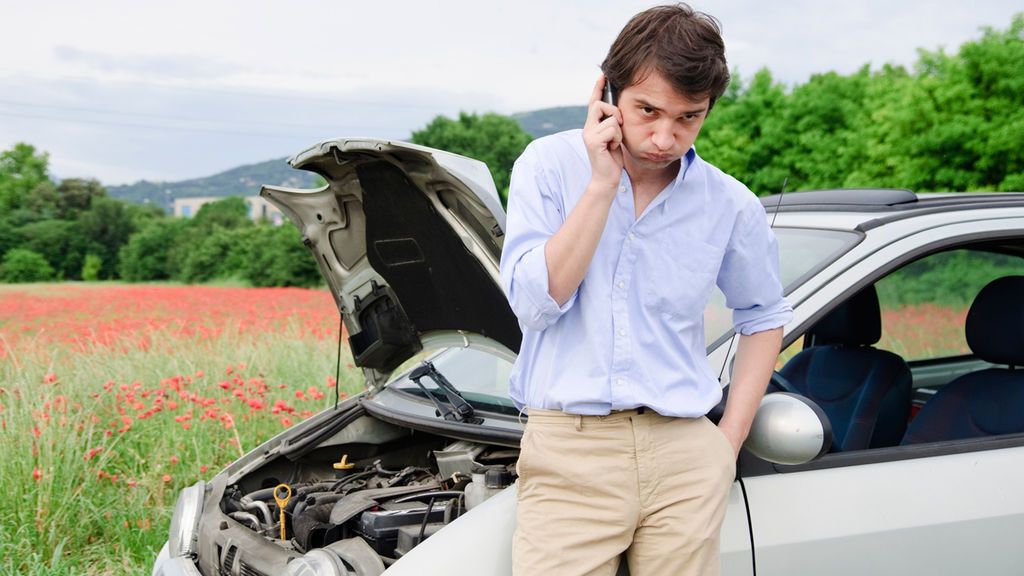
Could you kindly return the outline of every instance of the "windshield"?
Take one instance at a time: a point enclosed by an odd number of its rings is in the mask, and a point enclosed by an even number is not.
[[[506,359],[482,350],[458,347],[445,349],[431,356],[429,360],[434,366],[460,393],[474,408],[512,414],[519,414],[509,397],[508,383],[513,364]],[[422,362],[424,358],[419,358],[414,361],[404,364],[401,375],[393,381],[391,385],[405,392],[423,396],[422,390],[408,377],[410,371]],[[428,390],[439,390],[435,382],[427,377],[420,380]]]
[[[424,397],[422,390],[408,378],[409,372],[424,360],[429,359],[434,365],[460,392],[474,408],[512,414],[518,413],[508,396],[508,382],[512,367],[512,362],[482,350],[458,347],[444,349],[436,353],[424,352],[406,362],[395,372],[398,376],[393,379],[390,386]],[[780,276],[786,295],[839,257],[859,241],[860,234],[846,231],[790,228],[775,228],[780,254]],[[713,346],[732,331],[731,312],[726,308],[724,296],[716,287],[704,312],[706,342]],[[428,389],[436,389],[436,384],[428,379],[422,379]]]
[[[855,245],[861,238],[860,234],[847,231],[779,227],[773,229],[778,241],[780,262],[780,280],[787,295],[815,274],[833,262]],[[716,286],[704,311],[705,342],[709,344],[709,350],[717,345],[721,339],[732,331],[732,312],[726,307],[724,295]]]

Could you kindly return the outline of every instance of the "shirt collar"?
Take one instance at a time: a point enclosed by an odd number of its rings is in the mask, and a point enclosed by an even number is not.
[[[681,157],[679,170],[669,189],[665,191],[663,203],[667,205],[673,197],[679,193],[679,189],[683,186],[684,181],[687,175],[694,164],[697,157],[695,147],[691,146],[691,148]]]

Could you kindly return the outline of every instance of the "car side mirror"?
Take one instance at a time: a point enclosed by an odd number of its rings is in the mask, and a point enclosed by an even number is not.
[[[765,395],[757,411],[744,447],[750,452],[761,459],[778,464],[795,465],[807,463],[823,455],[830,449],[833,439],[832,428],[828,417],[817,404],[803,396],[784,392]]]

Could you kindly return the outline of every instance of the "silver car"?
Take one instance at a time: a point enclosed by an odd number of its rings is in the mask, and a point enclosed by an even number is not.
[[[1022,574],[1024,567],[1024,370],[1012,369],[1024,360],[1024,194],[917,195],[901,190],[843,190],[784,194],[761,199],[779,242],[783,284],[796,313],[786,331],[780,363],[740,457],[722,533],[722,574],[729,575]],[[175,508],[168,541],[154,565],[153,575],[342,575],[510,574],[518,444],[525,419],[508,398],[508,376],[521,338],[518,325],[498,285],[498,263],[506,220],[487,167],[472,159],[400,142],[355,138],[325,141],[294,156],[292,166],[321,174],[329,184],[319,191],[264,187],[262,194],[296,224],[326,279],[347,327],[352,356],[365,375],[367,390],[272,438],[213,477],[183,490]],[[735,346],[729,313],[719,293],[704,310],[708,360],[727,391]]]

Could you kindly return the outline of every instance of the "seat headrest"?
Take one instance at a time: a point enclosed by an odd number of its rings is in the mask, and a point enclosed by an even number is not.
[[[813,345],[826,345],[833,344],[853,346],[869,346],[879,341],[881,334],[881,317],[878,297],[874,285],[869,285],[834,309],[813,327]]]
[[[1024,276],[1008,276],[994,280],[985,286],[974,299],[967,316],[965,330],[968,345],[974,354],[983,360],[996,364],[1024,365]]]

